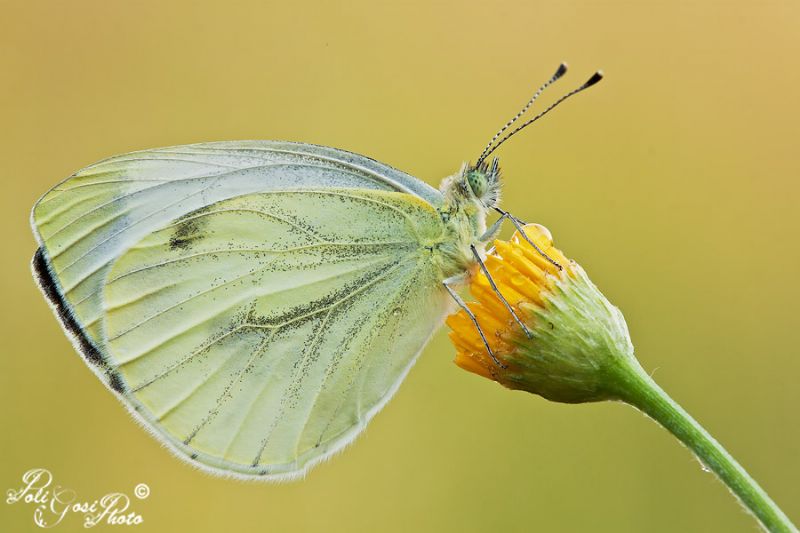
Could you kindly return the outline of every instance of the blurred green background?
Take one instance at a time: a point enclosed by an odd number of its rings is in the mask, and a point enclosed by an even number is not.
[[[211,478],[174,458],[134,422],[75,354],[30,277],[28,262],[36,246],[28,226],[29,209],[40,195],[76,169],[113,154],[158,146],[231,139],[291,139],[329,145],[370,155],[434,184],[476,155],[494,132],[563,59],[570,61],[571,73],[541,101],[546,104],[602,67],[607,79],[501,149],[507,210],[550,227],[559,246],[579,261],[628,319],[638,354],[645,367],[741,461],[795,521],[800,520],[800,433],[796,302],[800,299],[800,156],[797,149],[800,130],[800,3],[787,1],[405,2],[133,2],[0,1],[0,98],[3,249],[0,282],[3,297],[0,369],[0,489],[17,487],[23,472],[37,466],[51,469],[57,481],[89,500],[146,482],[152,494],[134,505],[144,518],[140,531],[481,531],[748,532],[756,527],[723,487],[662,429],[621,404],[565,406],[504,389],[453,366],[453,349],[442,332],[436,336],[398,394],[353,446],[297,483],[266,485]],[[33,531],[33,506],[1,504],[2,531]],[[83,523],[74,515],[55,529],[78,531]]]

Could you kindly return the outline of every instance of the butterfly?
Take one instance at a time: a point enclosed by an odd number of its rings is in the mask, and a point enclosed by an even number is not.
[[[491,140],[476,162],[444,180],[439,190],[383,163],[346,151],[304,143],[268,141],[216,142],[147,150],[112,157],[82,169],[46,193],[32,208],[32,226],[39,245],[32,262],[34,275],[67,334],[90,367],[148,430],[181,458],[215,474],[277,480],[297,477],[353,440],[394,393],[430,337],[456,303],[469,311],[455,289],[482,266],[486,247],[506,219],[519,228],[521,221],[499,208],[500,172],[498,159],[486,160],[501,144],[570,96],[601,80],[600,72],[540,113],[509,131],[545,88],[567,72],[564,64]],[[492,209],[502,216],[488,229],[485,222]]]

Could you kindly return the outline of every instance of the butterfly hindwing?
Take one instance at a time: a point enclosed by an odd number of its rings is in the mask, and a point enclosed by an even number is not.
[[[424,203],[406,194],[335,189],[322,191],[278,192],[241,196],[191,214],[144,238],[113,263],[104,290],[106,352],[110,367],[120,375],[126,395],[152,425],[185,454],[214,467],[240,472],[278,474],[296,471],[341,445],[390,394],[442,317],[445,302],[434,269],[418,239],[435,238],[437,214]]]

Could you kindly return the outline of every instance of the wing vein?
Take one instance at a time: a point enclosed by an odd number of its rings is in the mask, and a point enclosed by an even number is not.
[[[280,418],[285,410],[285,406],[287,399],[287,391],[294,387],[298,387],[299,374],[306,357],[303,355],[303,360],[297,367],[291,378],[291,384],[285,389],[280,402],[279,412],[277,416],[273,418],[271,425],[253,462],[254,466],[258,464],[265,449]],[[371,288],[376,286],[378,282],[384,279],[396,270],[402,265],[403,261],[400,260],[375,279],[350,293],[335,304],[336,307],[342,303]],[[333,310],[334,306],[331,307],[326,315],[326,322]]]
[[[324,435],[338,414],[349,392],[354,385],[356,380],[354,376],[344,394],[343,393],[336,408],[331,415],[320,433],[317,443],[318,445],[322,443]],[[394,302],[397,298],[407,285],[395,292]],[[360,407],[359,409],[359,421],[361,418]],[[416,279],[411,275],[410,280]],[[364,371],[363,367],[358,374]],[[370,340],[371,343],[372,338]]]
[[[188,445],[200,431],[204,427],[214,419],[219,413],[223,405],[232,396],[230,392],[236,382],[241,382],[242,378],[248,370],[252,368],[257,357],[262,354],[273,338],[277,330],[273,330],[266,335],[250,355],[247,362],[230,380],[219,397],[214,407],[193,430],[190,434],[184,441],[184,444]]]
[[[194,294],[183,300],[169,306],[151,315],[127,329],[122,331],[107,339],[109,342],[113,341],[165,313],[181,306],[196,298],[204,295],[250,276],[258,274],[271,265],[268,262],[256,269],[235,277],[229,280]],[[311,283],[305,283],[301,286],[307,286],[312,285],[342,276],[344,274],[354,272],[359,269],[355,268],[346,272],[336,274],[315,280]],[[260,294],[261,297],[268,296],[273,296],[291,290],[295,290],[299,286],[289,286],[273,292]],[[234,303],[222,311],[229,309],[242,302],[244,298],[240,298]],[[379,261],[376,259],[370,264],[374,264]],[[215,317],[221,313],[215,313]],[[251,295],[246,295],[247,299]]]

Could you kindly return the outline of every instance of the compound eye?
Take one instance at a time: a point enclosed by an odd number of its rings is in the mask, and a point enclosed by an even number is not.
[[[488,185],[486,178],[484,175],[476,172],[472,172],[467,175],[467,180],[472,191],[475,196],[481,199],[487,191]]]

